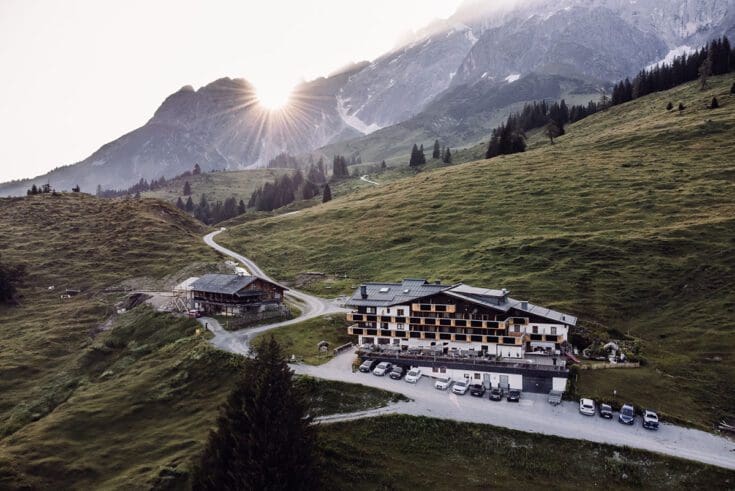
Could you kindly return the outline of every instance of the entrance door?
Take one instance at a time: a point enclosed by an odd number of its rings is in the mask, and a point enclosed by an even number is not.
[[[486,373],[484,374],[483,375],[483,385],[487,388],[489,389],[492,388],[492,383],[491,379],[490,374]]]
[[[500,375],[499,380],[499,387],[505,391],[509,390],[509,380],[507,375]]]

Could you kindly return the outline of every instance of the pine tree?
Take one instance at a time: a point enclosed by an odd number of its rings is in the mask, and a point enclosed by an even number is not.
[[[735,95],[735,82],[734,82],[731,87],[730,92],[730,94]],[[735,56],[734,57],[735,59]]]
[[[201,168],[198,163],[196,163],[193,169],[192,173],[193,175],[197,175],[201,174]]]
[[[192,199],[191,196],[189,196],[185,204],[185,210],[190,213],[194,211],[194,204]]]
[[[678,111],[681,112],[685,110],[685,108],[684,104],[680,102],[678,106]]]
[[[328,202],[332,200],[332,195],[331,190],[328,183],[324,187],[322,199],[322,203],[324,203]]]
[[[383,170],[387,169],[387,165],[385,160],[382,160],[380,167],[382,171]],[[735,88],[735,83],[734,86]]]
[[[183,196],[190,196],[192,193],[191,186],[188,180],[186,181],[185,182],[183,188]]]
[[[413,167],[419,165],[418,160],[418,148],[417,144],[414,144],[411,151],[411,154],[409,162],[409,166]]]
[[[181,197],[178,197],[176,204],[176,207],[181,210],[184,210],[185,208],[184,202],[183,201]]]
[[[76,186],[72,188],[72,192],[75,193],[79,193],[81,190],[79,185],[76,185]]]
[[[419,165],[422,165],[426,163],[426,159],[424,151],[424,147],[422,143],[419,148],[418,154],[418,161]]]
[[[672,102],[668,102],[667,106],[666,107],[667,111],[671,111],[673,108],[673,106]]]
[[[710,108],[711,109],[715,109],[719,108],[719,104],[717,98],[715,97],[713,97],[711,101]]]
[[[440,145],[438,139],[434,141],[434,144],[432,156],[433,159],[438,159],[442,158],[442,155]]]
[[[241,199],[238,204],[238,214],[240,215],[246,212],[246,206],[243,200]]]
[[[452,157],[451,152],[449,147],[446,147],[442,159],[443,163],[447,164],[451,164],[452,162]]]
[[[192,489],[205,491],[228,489],[279,490],[305,490],[318,488],[315,453],[316,435],[305,394],[294,385],[292,372],[278,343],[271,336],[254,347],[254,358],[246,360],[237,385],[228,398],[217,420],[217,430],[210,433],[206,446],[193,474]]]

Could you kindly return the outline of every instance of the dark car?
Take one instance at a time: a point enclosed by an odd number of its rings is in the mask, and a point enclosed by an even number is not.
[[[521,397],[521,391],[517,389],[511,389],[508,393],[507,397],[507,401],[510,402],[519,402]]]
[[[486,391],[486,389],[484,385],[480,384],[473,384],[471,385],[470,386],[470,395],[478,397],[483,397]]]
[[[392,379],[397,380],[401,379],[405,373],[405,371],[403,367],[399,366],[394,366],[390,373],[389,372],[389,377]]]
[[[598,412],[600,417],[607,419],[612,419],[613,417],[613,412],[612,408],[609,404],[605,404],[601,403],[598,407]]]
[[[490,391],[489,400],[498,401],[502,400],[503,396],[503,391],[501,388],[497,387],[494,387],[490,389]]]
[[[633,406],[629,404],[625,404],[621,407],[618,419],[620,423],[628,425],[633,425],[635,422],[635,411]]]
[[[373,360],[367,359],[360,365],[359,370],[361,372],[366,373],[370,373],[375,367],[378,363],[378,361],[377,360]]]

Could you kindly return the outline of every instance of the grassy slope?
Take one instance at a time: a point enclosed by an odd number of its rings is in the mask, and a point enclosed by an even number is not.
[[[332,349],[354,340],[354,336],[349,336],[346,331],[347,324],[344,313],[319,317],[287,326],[260,334],[255,339],[273,335],[289,357],[293,354],[308,364],[317,365],[327,362],[332,356]],[[323,340],[329,342],[329,351],[325,354],[320,353],[316,345]]]
[[[443,490],[466,489],[637,489],[727,489],[735,485],[735,472],[630,449],[531,434],[487,426],[404,416],[391,416],[324,426],[320,432],[320,445],[323,453],[325,489],[430,489]]]
[[[266,182],[271,182],[288,171],[283,169],[255,169],[249,170],[205,173],[195,176],[190,176],[171,180],[160,190],[143,193],[144,197],[156,198],[175,203],[180,196],[185,203],[187,197],[182,195],[184,184],[188,180],[192,189],[192,198],[196,204],[204,193],[209,202],[222,201],[230,197],[235,197],[238,201],[243,200],[246,204],[254,191]]]
[[[348,273],[354,286],[364,280],[396,280],[410,275],[510,288],[516,296],[580,315],[583,325],[604,336],[601,326],[640,337],[662,390],[640,392],[639,405],[652,405],[672,416],[703,426],[735,407],[735,281],[735,259],[731,252],[735,243],[735,151],[731,136],[735,127],[735,98],[727,94],[733,80],[731,76],[713,79],[710,89],[700,93],[694,83],[618,106],[574,124],[555,146],[544,145],[539,138],[529,152],[435,170],[355,193],[295,215],[254,221],[231,230],[220,239],[225,245],[247,254],[277,278],[288,279],[308,270]],[[666,103],[682,101],[687,107],[683,114],[665,111]],[[583,373],[582,387],[595,387],[596,372]],[[716,93],[722,108],[710,111],[704,107]]]

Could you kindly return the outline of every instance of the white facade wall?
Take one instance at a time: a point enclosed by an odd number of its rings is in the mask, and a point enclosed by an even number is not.
[[[563,392],[566,390],[567,378],[554,377],[552,381],[552,390],[556,391]]]
[[[461,369],[447,368],[445,372],[433,372],[431,367],[422,366],[417,368],[421,369],[423,375],[433,378],[451,377],[455,381],[467,378],[473,383],[489,385],[488,383],[493,387],[498,387],[501,381],[506,381],[510,389],[515,389],[522,390],[523,386],[523,376],[519,374],[500,373],[494,372],[465,370]]]

